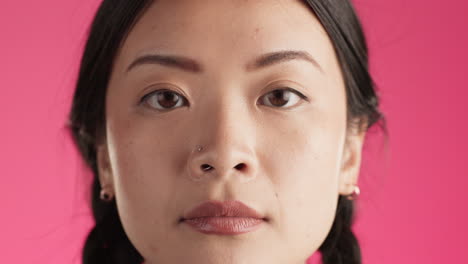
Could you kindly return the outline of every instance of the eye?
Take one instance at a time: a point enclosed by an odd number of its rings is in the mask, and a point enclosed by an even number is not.
[[[289,87],[285,87],[284,89],[278,89],[274,90],[269,93],[264,97],[263,96],[261,100],[262,102],[267,101],[271,102],[270,104],[266,103],[266,105],[276,107],[283,108],[287,108],[295,104],[302,99],[308,101],[308,97],[307,97],[301,93],[296,90]]]
[[[177,93],[170,90],[165,89],[161,89],[147,94],[141,99],[141,103],[146,103],[150,105],[150,107],[155,108],[159,110],[170,110],[177,107],[182,105],[182,104],[187,102],[183,96]]]
[[[167,89],[160,89],[147,94],[142,98],[140,102],[149,104],[150,107],[160,110],[170,110],[183,105],[187,100],[180,94]],[[302,99],[308,101],[308,97],[304,95],[296,90],[289,87],[286,87],[282,89],[276,89],[267,94],[266,97],[262,97],[261,102],[268,101],[271,103],[266,103],[267,106],[271,106],[281,108],[287,108],[295,104]]]

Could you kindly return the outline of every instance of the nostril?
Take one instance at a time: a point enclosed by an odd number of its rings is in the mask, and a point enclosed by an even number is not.
[[[237,169],[242,170],[244,169],[246,165],[243,163],[240,164],[234,167]]]
[[[203,164],[202,166],[201,164],[201,168],[203,171],[207,171],[211,169],[212,167],[211,166],[207,164]]]

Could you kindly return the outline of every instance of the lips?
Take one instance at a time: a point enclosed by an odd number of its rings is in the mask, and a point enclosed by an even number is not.
[[[258,212],[239,201],[227,201],[223,202],[215,201],[207,201],[186,212],[181,220],[181,222],[186,224],[195,229],[196,231],[207,234],[234,235],[250,232],[257,229],[268,220],[268,219]]]
[[[230,201],[221,202],[217,201],[210,201],[204,202],[189,211],[184,215],[183,220],[198,218],[209,217],[238,217],[260,219],[266,219],[263,215],[239,201],[232,200]]]

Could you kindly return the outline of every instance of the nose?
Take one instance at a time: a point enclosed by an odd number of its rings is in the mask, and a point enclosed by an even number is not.
[[[234,181],[247,182],[253,180],[257,172],[257,160],[255,150],[255,123],[250,116],[245,108],[226,103],[215,109],[213,109],[199,121],[196,129],[191,131],[191,135],[199,135],[201,136],[192,138],[189,151],[191,152],[187,167],[190,179],[197,182],[202,181],[216,180],[221,181]],[[198,145],[202,146],[202,150],[198,151]]]
[[[197,158],[194,158],[190,165],[189,174],[191,179],[195,181],[212,180],[216,179],[222,181],[236,180],[242,182],[248,182],[254,178],[255,172],[253,162],[244,158],[246,155],[242,153],[232,153],[229,155],[216,155],[214,150],[206,150],[207,153],[197,154]]]

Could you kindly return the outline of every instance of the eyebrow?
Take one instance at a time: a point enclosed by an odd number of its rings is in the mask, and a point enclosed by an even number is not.
[[[137,66],[148,64],[158,64],[164,66],[181,69],[181,70],[192,73],[200,73],[204,71],[202,65],[195,60],[190,58],[173,55],[153,54],[149,54],[138,57],[127,68],[126,72],[128,72]],[[287,50],[283,51],[279,51],[267,53],[260,56],[245,66],[245,70],[249,72],[284,62],[295,60],[300,60],[309,62],[315,66],[319,71],[323,73],[323,69],[315,59],[308,52],[300,50]]]

